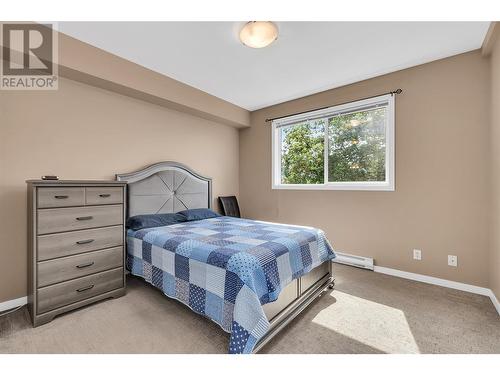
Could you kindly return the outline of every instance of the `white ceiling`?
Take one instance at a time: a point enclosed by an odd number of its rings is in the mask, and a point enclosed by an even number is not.
[[[241,44],[237,36],[243,22],[60,22],[58,28],[62,32],[199,89],[249,110],[254,110],[332,88],[461,53],[480,48],[490,22],[278,22],[279,39],[270,46],[262,49],[251,49]]]

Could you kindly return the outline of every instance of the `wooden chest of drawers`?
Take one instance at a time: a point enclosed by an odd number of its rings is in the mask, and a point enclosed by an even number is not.
[[[29,250],[28,271],[28,303],[33,325],[37,326],[49,322],[57,315],[103,299],[122,296],[125,292],[125,196],[126,183],[110,181],[56,181],[28,180],[28,246]]]

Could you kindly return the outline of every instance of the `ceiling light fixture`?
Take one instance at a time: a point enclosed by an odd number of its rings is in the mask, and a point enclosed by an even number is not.
[[[278,35],[278,29],[276,25],[272,22],[268,21],[252,21],[245,24],[241,30],[239,36],[242,43],[247,46],[253,48],[262,48],[267,46],[277,39]]]

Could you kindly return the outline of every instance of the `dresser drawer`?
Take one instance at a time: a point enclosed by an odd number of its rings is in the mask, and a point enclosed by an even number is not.
[[[123,245],[123,225],[101,228],[62,233],[37,236],[38,248],[37,260],[41,261],[65,256],[74,255],[95,250]]]
[[[85,191],[83,187],[41,187],[37,189],[37,207],[42,208],[63,207],[84,205],[85,201]]]
[[[123,189],[120,187],[87,187],[85,195],[86,199],[86,205],[116,204],[123,203]]]
[[[95,251],[88,253],[40,262],[37,264],[38,280],[38,287],[42,287],[99,272],[119,267],[123,265],[123,246],[108,249]]]
[[[109,205],[111,206],[91,207],[85,207],[65,208],[38,210],[38,234],[54,233],[75,230],[123,224],[123,209],[122,205]]]
[[[117,269],[106,271],[88,276],[46,287],[37,290],[37,313],[39,314],[79,301],[119,288],[124,286],[124,277],[123,268],[117,268]]]

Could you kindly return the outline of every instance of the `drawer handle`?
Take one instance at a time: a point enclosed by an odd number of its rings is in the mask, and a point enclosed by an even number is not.
[[[94,242],[94,239],[88,239],[86,240],[81,240],[76,242],[76,244],[80,245],[84,244],[88,244]]]
[[[57,199],[66,199],[70,197],[67,195],[55,195],[54,198]]]
[[[93,219],[93,216],[84,216],[82,217],[77,217],[76,220],[80,221],[89,220]]]
[[[78,292],[83,292],[91,289],[95,286],[93,285],[91,285],[89,286],[75,290]]]
[[[107,198],[111,196],[111,194],[100,194],[98,195],[102,198]]]
[[[80,269],[88,267],[94,265],[94,262],[93,261],[85,264],[83,264],[77,265],[76,268]]]

